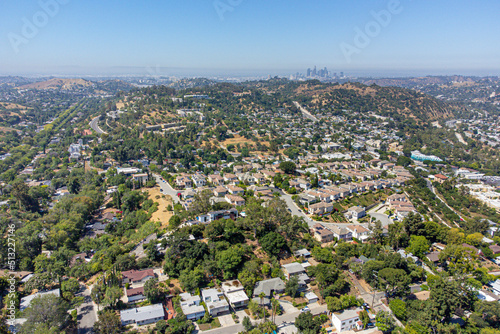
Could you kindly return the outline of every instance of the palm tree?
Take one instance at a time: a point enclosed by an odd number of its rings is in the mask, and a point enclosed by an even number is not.
[[[263,311],[264,317],[264,322],[265,324],[266,316],[266,312],[264,307],[263,306],[263,300],[265,296],[266,296],[264,292],[261,292],[259,295],[260,301],[260,305]]]
[[[278,300],[277,300],[273,298],[271,299],[272,309],[272,315],[271,313],[272,318],[272,322],[275,323],[275,319],[278,307],[280,307]]]

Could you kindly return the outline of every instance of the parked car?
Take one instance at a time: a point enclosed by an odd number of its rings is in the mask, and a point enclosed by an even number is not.
[[[301,308],[301,312],[310,312],[310,310],[308,306],[304,307],[302,310]]]

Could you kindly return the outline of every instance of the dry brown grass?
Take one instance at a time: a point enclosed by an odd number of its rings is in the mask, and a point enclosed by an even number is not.
[[[19,109],[19,112],[23,113],[23,114],[27,112],[29,109],[33,109],[19,104],[4,102],[0,102],[0,107],[7,109]],[[11,115],[16,115],[16,113],[11,113]]]
[[[16,129],[8,127],[0,127],[0,133],[3,133],[12,131],[16,131]]]
[[[167,210],[168,205],[173,205],[172,199],[169,195],[165,195],[160,192],[160,188],[156,186],[156,187],[148,189],[147,190],[149,194],[149,199],[153,200],[154,202],[158,202],[158,210],[152,214],[151,220],[155,222],[157,221],[161,223],[161,227],[164,228],[168,226],[169,219],[172,217],[173,213]],[[156,197],[159,196],[159,198]]]
[[[122,101],[120,101],[116,103],[116,108],[120,110],[124,108],[125,107],[125,103]]]

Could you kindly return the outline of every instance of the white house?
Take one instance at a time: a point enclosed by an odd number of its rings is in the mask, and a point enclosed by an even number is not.
[[[224,294],[228,300],[230,304],[233,309],[240,309],[245,307],[248,305],[249,299],[244,290],[243,286],[239,280],[231,280],[233,281],[222,282],[222,287]]]
[[[334,325],[338,332],[342,332],[351,330],[355,329],[362,329],[362,323],[360,328],[358,322],[360,322],[359,313],[363,309],[358,308],[353,310],[345,310],[341,313],[332,313],[332,324]]]
[[[224,296],[223,292],[217,289],[213,288],[208,288],[201,291],[203,301],[206,305],[209,313],[212,316],[218,316],[229,312],[229,305]]]
[[[345,217],[350,220],[357,220],[365,216],[366,215],[365,208],[358,206],[354,206],[350,208],[349,208],[345,214]]]
[[[196,174],[192,176],[192,180],[195,186],[198,187],[202,187],[206,185],[206,179],[204,175],[198,174]]]
[[[146,173],[141,173],[137,174],[133,174],[132,177],[134,181],[138,182],[142,182],[144,183],[148,181],[148,174]]]
[[[138,325],[144,325],[148,324],[155,323],[165,318],[165,314],[163,306],[161,303],[152,305],[120,311],[121,322],[123,326],[134,323]]]
[[[363,241],[369,238],[370,232],[371,231],[361,225],[349,225],[345,228],[352,232],[352,237],[357,239]]]
[[[200,296],[196,295],[192,295],[188,292],[180,294],[181,299],[180,304],[182,310],[184,314],[188,320],[197,320],[203,318],[205,314],[205,309],[201,304],[200,306],[201,301]]]

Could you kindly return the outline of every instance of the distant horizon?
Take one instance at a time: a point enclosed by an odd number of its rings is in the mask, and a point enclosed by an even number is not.
[[[38,71],[0,71],[0,76],[16,76],[30,78],[58,77],[65,78],[108,77],[136,77],[140,78],[155,77],[162,78],[175,77],[180,79],[185,78],[228,78],[232,77],[236,78],[249,77],[289,77],[298,73],[304,76],[307,69],[272,70],[268,69],[236,69],[232,70],[224,69],[172,68],[160,67],[145,67],[133,66],[127,67],[123,67],[98,68],[83,70],[85,69],[76,70],[77,67],[65,67],[64,69],[54,70],[47,69]],[[410,69],[402,70],[358,69],[331,69],[327,67],[330,72],[339,75],[342,71],[346,78],[352,77],[357,78],[399,78],[445,76],[484,77],[500,77],[500,70],[441,70]],[[310,68],[314,68],[313,64]],[[323,68],[323,66],[317,68]]]

